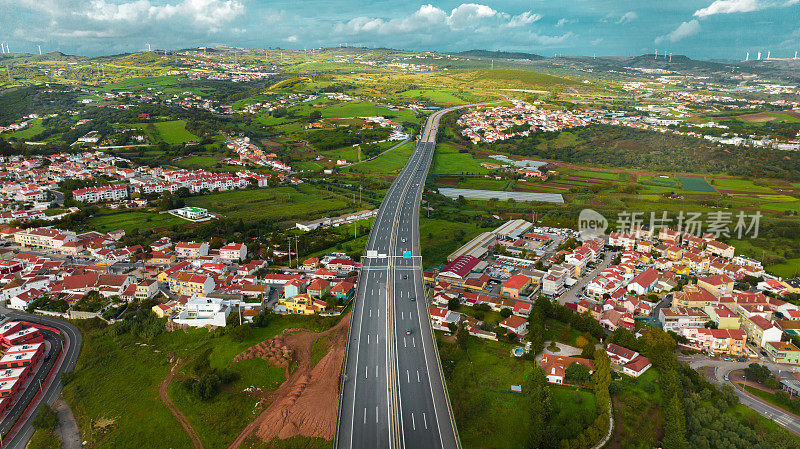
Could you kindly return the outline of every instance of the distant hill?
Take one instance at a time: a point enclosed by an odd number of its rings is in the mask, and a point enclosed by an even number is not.
[[[455,55],[467,57],[489,58],[500,59],[532,60],[540,60],[545,58],[541,55],[529,53],[519,52],[491,51],[474,49],[457,53],[450,53]]]

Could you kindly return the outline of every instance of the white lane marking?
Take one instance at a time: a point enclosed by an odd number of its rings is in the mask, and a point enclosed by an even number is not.
[[[420,378],[420,374],[418,369],[417,372],[417,381],[420,382],[421,382]]]
[[[367,344],[371,343],[370,342],[369,334],[367,334]]]
[[[377,379],[379,376],[378,369],[378,365],[376,365],[375,375]]]
[[[405,370],[407,371],[407,383],[410,383],[410,375],[409,370]]]
[[[404,347],[408,347],[407,346],[406,338],[404,336],[403,339]]]
[[[370,308],[369,312],[369,316],[372,317],[372,311]]]
[[[409,312],[409,320],[411,320],[413,315],[412,316],[413,312]]]
[[[401,312],[401,320],[404,319],[404,312]]]
[[[427,421],[426,417],[426,413],[424,412],[423,411],[423,416],[425,429],[428,429]]]
[[[411,413],[412,423],[412,428],[413,430],[417,429],[415,427],[415,420],[413,412]]]
[[[380,422],[379,421],[379,415],[378,406],[376,406],[375,408],[376,416],[375,414],[376,418],[376,423]]]
[[[414,348],[416,347],[415,343],[415,339],[416,338],[412,337],[412,343]]]
[[[368,378],[368,367],[365,366],[365,378]]]

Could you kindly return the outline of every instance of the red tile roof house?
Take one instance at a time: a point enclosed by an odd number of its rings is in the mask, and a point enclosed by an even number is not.
[[[341,281],[336,284],[332,289],[331,287],[330,293],[340,299],[340,301],[347,301],[352,298],[355,293],[355,284],[351,282]]]
[[[510,277],[501,284],[501,295],[515,299],[519,299],[523,292],[531,283],[531,278],[522,274],[518,274]]]
[[[532,310],[533,305],[534,304],[520,301],[517,301],[514,306],[512,310],[513,314],[527,318]]]
[[[627,286],[627,290],[636,294],[643,295],[650,293],[657,283],[659,278],[659,272],[653,268],[648,268],[633,278]]]
[[[84,293],[96,289],[100,276],[98,273],[90,272],[86,274],[74,275],[67,276],[59,283],[54,284],[51,289],[51,292],[56,293]]]
[[[586,359],[548,354],[543,354],[540,364],[546,376],[548,382],[558,384],[563,384],[564,382],[566,368],[573,363],[579,363],[583,365],[588,369],[591,374],[594,370],[594,366],[593,361]]]
[[[518,336],[524,336],[528,331],[528,323],[526,319],[522,317],[516,315],[512,315],[499,323],[499,327],[500,326],[514,333]]]
[[[105,297],[123,294],[124,290],[136,279],[131,276],[123,275],[106,274],[99,276],[97,286]]]
[[[247,249],[246,245],[239,243],[230,243],[220,248],[220,256],[222,260],[227,261],[238,261],[246,258],[247,254]]]
[[[330,290],[330,282],[326,280],[322,279],[315,279],[311,281],[306,289],[306,291],[309,295],[317,297],[321,297]]]
[[[652,365],[648,358],[641,355],[639,355],[631,361],[623,365],[622,368],[623,373],[629,375],[633,377],[638,377],[648,370]]]
[[[622,347],[611,342],[606,349],[606,351],[610,359],[611,363],[619,365],[623,365],[631,361],[636,358],[639,354],[638,352]]]
[[[431,319],[432,326],[433,328],[445,331],[449,331],[448,325],[451,323],[459,323],[461,320],[461,314],[447,309],[432,306],[428,308]]]

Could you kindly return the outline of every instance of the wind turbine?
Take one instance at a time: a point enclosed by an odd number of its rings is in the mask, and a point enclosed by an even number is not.
[[[657,59],[657,47],[654,52],[655,58],[653,59]]]
[[[41,46],[42,45],[37,45],[39,53],[39,55],[42,55]]]
[[[151,50],[151,45],[150,43],[146,43],[148,50],[146,51],[150,52]]]
[[[746,52],[746,57],[745,61],[749,61],[749,52]]]
[[[771,51],[768,51],[767,59],[771,59]]]

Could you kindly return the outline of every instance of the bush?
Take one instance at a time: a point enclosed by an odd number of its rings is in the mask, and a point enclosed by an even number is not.
[[[241,342],[249,338],[252,334],[252,326],[248,324],[242,324],[244,325],[234,327],[229,333],[232,340],[236,342]]]
[[[42,429],[52,431],[58,423],[58,417],[49,405],[43,403],[38,408],[35,416],[32,422],[32,426],[36,429]]]

